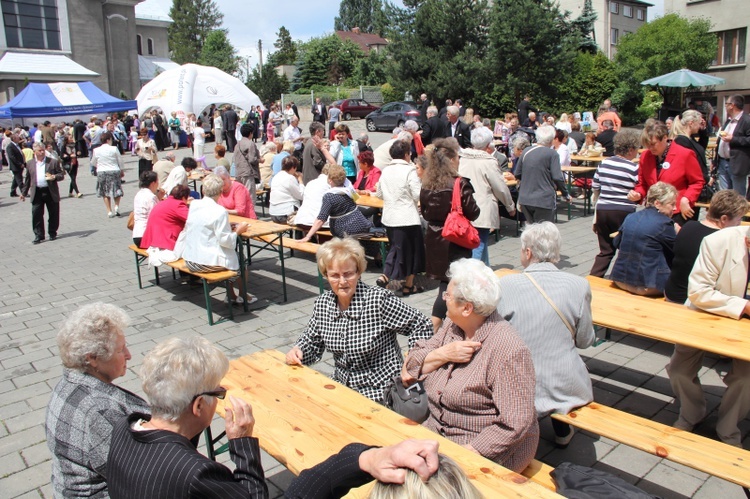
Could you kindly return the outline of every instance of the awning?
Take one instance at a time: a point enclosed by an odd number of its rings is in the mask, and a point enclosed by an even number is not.
[[[10,102],[0,107],[0,118],[45,117],[78,115],[133,110],[137,108],[137,102],[130,100],[126,101],[114,97],[104,92],[90,82],[58,82],[56,83],[30,83]]]
[[[20,52],[6,52],[0,59],[0,77],[7,79],[24,79],[30,77],[30,79],[40,79],[39,76],[47,75],[57,80],[67,77],[69,78],[88,79],[101,75],[92,71],[61,54],[48,54]]]

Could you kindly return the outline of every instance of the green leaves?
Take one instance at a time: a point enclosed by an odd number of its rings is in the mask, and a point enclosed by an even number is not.
[[[211,32],[221,27],[223,16],[213,0],[173,0],[169,15],[173,21],[168,30],[168,42],[172,60],[178,64],[195,63],[199,62],[201,51],[206,39]]]
[[[200,65],[213,66],[229,74],[233,74],[237,72],[238,68],[238,60],[236,51],[230,42],[224,30],[214,30],[207,36],[198,61]]]

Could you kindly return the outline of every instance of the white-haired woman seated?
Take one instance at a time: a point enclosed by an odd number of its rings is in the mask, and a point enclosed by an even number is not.
[[[403,383],[408,384],[417,379],[423,380],[429,400],[430,415],[423,424],[431,430],[516,472],[524,470],[533,458],[538,444],[539,430],[534,403],[535,377],[531,353],[512,326],[496,310],[501,297],[499,280],[488,266],[475,259],[462,259],[451,263],[449,271],[450,282],[444,296],[447,306],[447,319],[431,339],[419,341],[410,351],[402,371]]]
[[[591,292],[589,284],[584,278],[560,271],[555,265],[559,260],[562,240],[557,226],[550,222],[543,222],[527,226],[521,237],[521,262],[525,271],[521,274],[507,275],[500,280],[504,293],[498,308],[499,313],[510,322],[531,351],[536,375],[536,387],[535,404],[538,417],[543,417],[553,412],[564,414],[593,400],[592,386],[588,371],[576,348],[586,348],[592,345],[595,339],[591,311]],[[552,419],[556,445],[566,447],[574,434],[568,424]]]
[[[205,497],[252,498],[268,497],[268,489],[265,483],[258,439],[253,437],[254,421],[251,406],[244,400],[231,396],[225,404],[225,426],[231,459],[236,467],[233,472],[227,467],[200,454],[193,443],[199,434],[212,423],[219,399],[226,399],[227,389],[219,385],[230,367],[226,356],[206,339],[199,337],[166,339],[145,356],[141,371],[143,387],[151,407],[151,415],[135,412],[120,420],[113,431],[107,467],[107,480],[111,497],[128,499]],[[345,492],[374,479],[388,482],[403,481],[408,469],[414,470],[426,482],[438,468],[438,442],[427,440],[408,440],[392,446],[375,448],[356,443],[350,444],[321,464],[303,472],[289,485],[288,497],[328,497],[333,490]]]
[[[484,127],[471,130],[471,137],[472,149],[461,149],[458,171],[459,175],[469,179],[474,189],[474,198],[480,209],[480,214],[472,223],[478,230],[480,238],[480,245],[472,251],[472,257],[480,260],[489,266],[489,259],[487,245],[490,229],[500,229],[499,203],[503,205],[506,211],[511,217],[515,216],[515,205],[508,187],[505,182],[497,159],[493,156],[494,148],[491,144],[494,138],[491,129]]]
[[[57,335],[57,343],[64,368],[63,376],[52,392],[46,415],[46,432],[47,444],[52,456],[52,486],[56,497],[107,497],[106,468],[112,428],[119,419],[134,411],[148,412],[148,404],[138,396],[113,384],[114,380],[125,375],[130,357],[124,335],[129,319],[123,310],[113,305],[97,302],[83,306],[71,314],[63,323]]]
[[[186,225],[175,246],[175,254],[184,259],[188,269],[193,272],[219,272],[229,270],[236,270],[239,277],[239,261],[235,250],[238,235],[246,231],[249,225],[241,222],[233,230],[230,225],[227,210],[217,203],[225,184],[221,177],[215,174],[210,174],[203,179],[203,199],[195,200],[190,204]],[[227,302],[242,303],[245,299],[250,303],[257,301],[256,297],[248,293],[246,297],[237,297],[230,285],[227,289]],[[239,281],[235,279],[234,286],[241,290]]]
[[[364,249],[356,240],[334,238],[321,246],[317,253],[317,261],[320,274],[330,282],[331,290],[325,292],[316,300],[312,316],[306,329],[286,356],[286,363],[292,365],[313,364],[319,361],[326,349],[333,354],[335,365],[333,379],[380,403],[383,399],[383,392],[388,384],[401,370],[403,358],[397,339],[398,334],[407,336],[410,348],[416,341],[430,338],[433,330],[430,320],[419,311],[406,304],[387,290],[366,285],[359,279],[366,268]]]

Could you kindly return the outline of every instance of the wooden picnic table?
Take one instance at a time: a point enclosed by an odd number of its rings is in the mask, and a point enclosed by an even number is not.
[[[321,462],[348,444],[354,442],[376,445],[391,445],[410,438],[438,440],[440,444],[440,452],[450,456],[462,467],[476,487],[487,497],[560,497],[551,490],[478,455],[336,382],[311,368],[285,365],[283,353],[273,350],[266,350],[231,361],[229,371],[222,382],[231,395],[242,398],[252,405],[255,419],[254,435],[258,437],[262,448],[291,471],[296,474]],[[364,486],[353,491],[350,496],[362,497],[361,489],[369,488]],[[217,405],[217,413],[224,414],[224,404]]]
[[[290,230],[290,226],[262,220],[252,219],[235,215],[229,215],[230,224],[248,223],[249,227],[240,235],[237,242],[237,247],[243,283],[246,282],[245,277],[246,270],[253,257],[263,250],[269,250],[275,252],[279,257],[281,266],[282,284],[284,302],[287,302],[287,294],[283,244],[283,234]]]
[[[579,155],[575,154],[577,155],[571,155],[571,161],[575,161],[580,162],[588,161],[598,163],[602,162],[607,157],[603,156],[585,156]]]
[[[658,297],[646,297],[632,294],[619,288],[610,280],[587,275],[592,292],[592,314],[594,324],[607,328],[633,334],[668,343],[684,345],[731,358],[750,361],[750,318],[744,318],[737,320],[689,308],[681,304],[672,303]],[[498,269],[495,274],[500,277],[515,271],[510,269]]]
[[[561,168],[562,172],[566,174],[567,179],[568,189],[570,191],[572,187],[574,178],[575,176],[594,172],[597,170],[597,166],[567,166]],[[583,212],[584,216],[590,213],[593,213],[593,209],[591,205],[591,194],[590,196],[591,187],[588,187],[588,181],[583,188],[585,193],[584,200],[584,207]],[[571,202],[568,205],[568,219],[571,219]]]
[[[356,201],[356,204],[360,206],[370,207],[377,208],[382,210],[383,206],[383,200],[373,195],[360,195]]]

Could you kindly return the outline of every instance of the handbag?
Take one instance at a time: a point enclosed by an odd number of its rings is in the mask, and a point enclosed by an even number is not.
[[[566,326],[572,335],[574,342],[576,337],[576,332],[575,330],[567,319],[546,293],[539,285],[533,277],[524,271],[523,275],[525,275],[537,289],[551,306]]]
[[[604,471],[574,464],[569,462],[562,462],[551,473],[556,485],[556,492],[565,497],[579,499],[658,499],[658,496],[651,495],[635,486],[616,476]]]
[[[699,195],[698,200],[699,203],[710,203],[713,196],[715,194],[718,192],[718,182],[714,182],[714,185],[709,185],[708,182],[705,182]]]
[[[384,404],[393,411],[418,423],[424,422],[429,417],[429,408],[427,394],[421,381],[418,381],[407,387],[404,387],[400,375],[393,376],[392,383],[384,390]]]
[[[134,227],[134,212],[131,212],[129,215],[127,222],[127,228],[132,231]]]
[[[480,244],[479,232],[463,214],[460,200],[461,190],[460,181],[462,177],[457,177],[453,188],[451,210],[444,224],[442,231],[442,237],[448,241],[468,249],[476,249]]]

